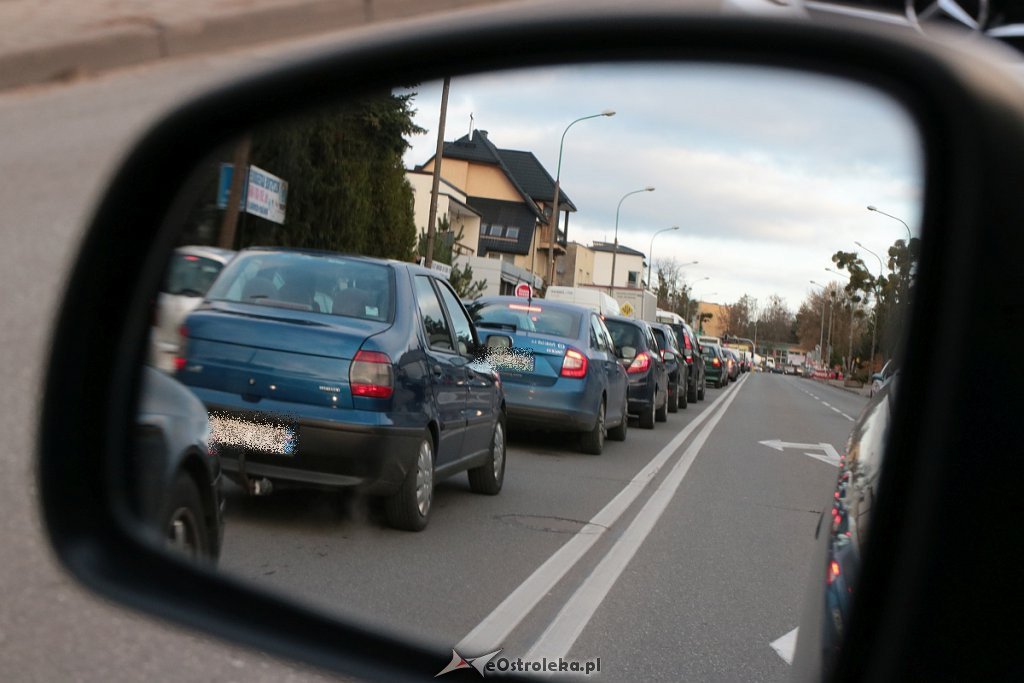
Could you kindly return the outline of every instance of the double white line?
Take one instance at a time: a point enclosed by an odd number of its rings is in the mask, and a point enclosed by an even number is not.
[[[461,652],[483,651],[501,646],[504,640],[634,502],[675,452],[704,421],[708,422],[662,483],[594,570],[576,591],[524,658],[530,661],[565,657],[621,573],[640,547],[666,508],[700,450],[748,376],[746,376],[724,393],[682,430],[585,526],[536,570],[463,639],[455,648]]]

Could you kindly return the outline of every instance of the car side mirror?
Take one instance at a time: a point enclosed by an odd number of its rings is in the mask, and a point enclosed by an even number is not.
[[[666,7],[640,10],[625,2],[621,7],[527,7],[520,16],[505,7],[410,22],[378,32],[371,29],[188,102],[155,125],[124,159],[93,215],[58,308],[40,413],[38,482],[47,532],[58,559],[77,580],[112,600],[198,630],[345,674],[395,681],[435,676],[443,666],[435,638],[461,638],[434,624],[404,622],[391,636],[352,612],[326,613],[317,596],[304,602],[169,553],[154,543],[134,508],[131,462],[154,296],[167,256],[180,240],[223,225],[230,245],[260,234],[279,237],[278,211],[296,209],[302,192],[281,192],[283,181],[246,164],[260,223],[232,234],[239,221],[220,220],[238,208],[243,181],[221,182],[220,170],[246,148],[246,132],[337,107],[427,81],[483,76],[470,70],[490,70],[504,77],[517,67],[563,66],[680,67],[715,85],[722,69],[748,69],[744,83],[765,83],[765,75],[785,70],[787,77],[824,78],[882,98],[907,127],[912,171],[928,183],[901,186],[902,195],[918,197],[924,235],[921,260],[912,270],[916,302],[927,314],[910,318],[901,332],[916,351],[901,368],[901,393],[923,398],[921,406],[894,405],[894,428],[885,436],[898,458],[886,461],[874,514],[890,516],[873,527],[864,572],[863,609],[851,625],[852,651],[865,657],[849,666],[895,680],[899,671],[884,653],[929,652],[911,647],[917,625],[996,622],[980,610],[1003,603],[983,581],[972,582],[972,604],[960,600],[956,572],[921,574],[916,542],[943,533],[951,563],[968,554],[959,525],[979,521],[963,511],[937,528],[927,502],[953,498],[945,478],[950,470],[992,501],[1006,500],[991,459],[1016,450],[997,433],[976,434],[988,410],[1007,410],[1020,402],[960,401],[976,394],[966,373],[936,373],[947,350],[933,340],[954,340],[976,328],[999,338],[1017,338],[1012,316],[1000,315],[1001,274],[1017,272],[1009,258],[1022,252],[1019,232],[1002,229],[1024,221],[1016,184],[1024,172],[1024,115],[1019,87],[988,59],[943,49],[911,33],[889,36],[854,25],[702,16]],[[333,403],[357,400],[375,407],[412,400],[416,392],[388,393],[392,369],[379,352],[332,340],[335,357],[293,363],[287,334],[264,355],[283,367],[328,368],[334,378],[300,388],[254,375],[233,378],[232,395],[253,404],[292,392],[317,396],[320,416],[340,412]],[[394,260],[409,263],[418,238],[411,200],[392,202],[410,230],[392,243],[372,238],[351,242],[372,250],[394,247]],[[469,423],[470,409],[455,410],[415,434],[414,462],[430,464],[418,482],[433,484],[433,447],[440,422]],[[296,229],[299,248],[320,248],[316,240],[348,236],[348,215],[329,214]],[[297,427],[284,421],[257,430],[284,460],[294,455]],[[305,308],[277,306],[272,317],[317,333],[329,327]],[[521,274],[522,250],[479,264],[494,271],[498,287],[509,285],[505,265]],[[533,194],[517,188],[533,236],[549,186]],[[984,437],[986,458],[935,457],[942,444],[974,444]],[[501,648],[515,624],[482,650],[441,653],[456,666]],[[357,324],[370,334],[403,319],[376,307]],[[466,193],[446,188],[446,203],[477,220],[494,205],[473,209]],[[474,458],[504,446],[504,433],[477,431]],[[948,610],[934,595],[948,596],[965,614],[911,612],[906,605]],[[811,629],[802,627],[799,648],[813,650],[824,608]],[[478,464],[469,484],[485,491],[493,468]],[[361,167],[364,176],[401,174],[400,158],[394,165]],[[337,120],[394,124],[362,110]],[[1017,396],[1005,379],[994,376],[992,395]],[[506,234],[488,237],[491,246],[531,244]],[[357,377],[360,397],[339,389],[340,376]],[[489,335],[486,350],[511,348],[509,336]],[[957,402],[961,417],[944,421],[941,406]],[[571,543],[604,526],[574,526]],[[890,642],[876,642],[886,625],[898,622]],[[362,219],[383,230],[375,213],[363,206]],[[464,548],[494,541],[492,536],[461,540]],[[216,207],[220,185],[230,187],[223,209]],[[822,120],[843,117],[839,109],[818,112]],[[635,347],[620,347],[619,358],[635,359]],[[968,258],[988,249],[983,268]],[[409,362],[394,373],[415,373],[421,369]],[[537,101],[534,77],[524,99]],[[595,196],[595,216],[609,211]],[[612,172],[621,160],[605,156]],[[232,351],[225,364],[248,352]],[[317,179],[336,183],[337,172]],[[191,342],[214,346],[197,334]],[[785,136],[770,125],[771,139]],[[444,329],[444,313],[432,321]],[[1013,515],[988,514],[998,522]],[[941,325],[957,319],[955,331]]]

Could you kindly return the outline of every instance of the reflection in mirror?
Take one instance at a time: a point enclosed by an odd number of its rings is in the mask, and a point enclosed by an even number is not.
[[[894,373],[917,268],[924,160],[918,132],[898,103],[871,88],[825,76],[748,66],[631,64],[578,66],[472,76],[383,92],[262,128],[211,152],[167,269],[155,308],[138,421],[137,456],[128,466],[131,500],[153,535],[179,552],[218,563],[219,570],[326,611],[437,643],[440,672],[453,645],[462,658],[494,653],[494,667],[563,658],[619,679],[654,677],[667,652],[674,678],[779,678],[786,675],[819,517],[846,514],[832,503],[842,454],[860,451],[857,434],[884,432],[886,408],[848,439],[858,415]],[[617,316],[669,324],[680,359],[667,381],[647,362],[620,363],[606,321]],[[869,516],[862,510],[833,524],[831,566],[855,576],[856,545]],[[809,579],[832,591],[836,577],[822,568]],[[436,127],[444,106],[448,129],[439,141]],[[848,608],[845,601],[833,616],[840,631]]]

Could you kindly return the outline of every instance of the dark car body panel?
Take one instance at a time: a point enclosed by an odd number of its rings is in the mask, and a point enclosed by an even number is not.
[[[209,429],[205,407],[187,388],[161,371],[145,366],[140,408],[136,420],[136,434],[134,456],[128,470],[133,483],[127,488],[135,494],[132,502],[147,529],[161,529],[161,516],[168,494],[179,472],[187,472],[195,484],[203,504],[204,520],[210,545],[210,557],[215,560],[219,555],[223,539],[225,502],[222,492],[222,461],[216,454],[209,451],[207,442]]]

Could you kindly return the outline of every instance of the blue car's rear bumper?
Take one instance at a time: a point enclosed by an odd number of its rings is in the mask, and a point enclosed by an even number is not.
[[[212,415],[250,425],[255,431],[270,423],[290,431],[287,448],[270,450],[243,445],[236,442],[216,444],[225,475],[239,483],[248,478],[266,478],[280,484],[285,482],[318,487],[361,487],[373,494],[387,494],[397,490],[416,461],[424,429],[422,425],[396,424],[395,416],[381,412],[311,408],[314,415],[296,414],[304,406],[283,402],[264,400],[255,405],[229,393],[196,388],[195,392]]]
[[[592,389],[583,383],[579,383],[579,391],[560,391],[553,388],[507,382],[504,385],[508,423],[516,427],[528,427],[556,431],[590,431],[596,422],[600,396],[597,392],[599,388]]]

